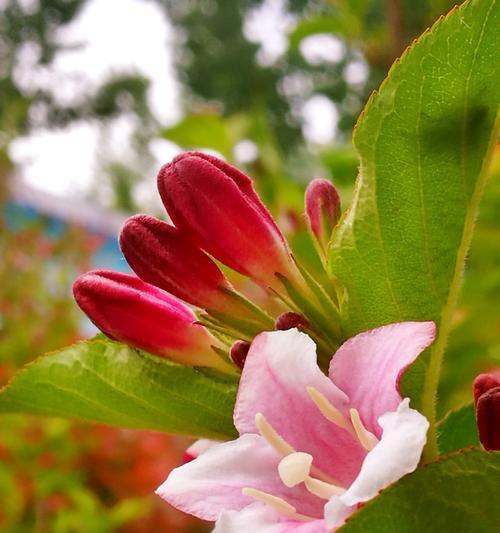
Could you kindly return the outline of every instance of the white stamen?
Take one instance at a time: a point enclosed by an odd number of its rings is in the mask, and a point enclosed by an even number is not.
[[[372,450],[379,441],[375,435],[366,429],[361,420],[358,410],[351,407],[350,412],[351,421],[359,441],[364,448],[369,451]]]
[[[282,438],[274,429],[262,413],[257,413],[255,417],[255,423],[262,437],[281,455],[286,456],[290,454],[295,453],[295,449]]]
[[[325,482],[321,480],[309,477],[304,480],[304,483],[309,492],[319,497],[327,500],[334,496],[338,496],[344,493],[345,489],[337,485]]]
[[[296,508],[283,499],[265,492],[252,488],[243,488],[241,493],[262,502],[270,506],[284,516],[300,521],[311,521],[316,520],[312,517],[311,517],[297,513]]]
[[[301,452],[295,452],[282,459],[278,466],[279,475],[283,483],[290,488],[295,486],[307,479],[310,472],[313,459],[312,455]]]
[[[335,407],[331,403],[323,394],[314,387],[308,385],[307,391],[312,400],[318,408],[323,415],[331,422],[344,429],[350,430],[350,426],[340,411]]]
[[[257,413],[255,417],[255,423],[261,435],[276,452],[285,457],[296,452],[296,450],[278,434],[262,413]],[[314,476],[320,478],[329,483],[339,483],[336,479],[330,476],[312,464],[310,471]]]

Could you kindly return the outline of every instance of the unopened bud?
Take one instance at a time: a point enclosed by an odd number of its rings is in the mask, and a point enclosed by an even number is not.
[[[210,347],[217,344],[216,338],[212,337],[206,328],[197,323],[197,317],[189,307],[180,300],[158,288],[146,283],[135,276],[111,271],[95,270],[81,276],[74,282],[73,291],[77,303],[95,325],[110,337],[157,355],[163,356],[186,365],[201,366],[209,366],[227,370],[229,367]]]
[[[489,451],[496,450],[500,450],[500,377],[493,374],[481,374],[476,379],[473,386],[474,392],[474,399],[476,410],[476,416],[479,438],[484,448]]]
[[[230,358],[235,364],[238,368],[243,369],[250,347],[250,343],[242,340],[237,340],[239,341],[234,342],[230,350]]]
[[[153,217],[145,215],[135,215],[127,220],[120,234],[120,246],[127,261],[138,276],[145,281],[157,286],[189,303],[201,308],[224,312],[231,312],[234,304],[222,289],[230,289],[231,285],[214,261],[195,244],[175,227]]]
[[[309,184],[305,193],[305,212],[308,223],[309,229],[319,248],[322,254],[326,253],[332,232],[339,220],[341,215],[341,204],[339,195],[336,189],[331,182],[325,179],[314,179]]]
[[[158,175],[158,187],[163,203],[176,227],[191,238],[201,248],[228,266],[264,285],[272,286],[277,283],[275,272],[288,277],[295,269],[288,245],[274,220],[254,190],[252,180],[238,169],[215,157],[199,152],[188,152],[178,156],[170,163],[162,167]]]
[[[309,323],[304,316],[294,312],[285,312],[279,316],[276,320],[275,326],[276,330],[288,330],[293,328],[297,328],[301,329],[309,327]]]

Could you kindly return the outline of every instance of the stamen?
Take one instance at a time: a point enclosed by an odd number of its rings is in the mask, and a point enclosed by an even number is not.
[[[279,475],[283,483],[290,488],[295,486],[307,479],[310,472],[313,459],[312,455],[301,452],[295,452],[282,459],[278,466]]]
[[[295,453],[295,449],[282,438],[274,429],[262,413],[257,413],[255,417],[255,423],[262,437],[281,455],[286,456],[290,454]]]
[[[304,483],[309,492],[319,497],[327,500],[334,496],[339,496],[345,492],[345,489],[337,485],[331,483],[327,483],[321,480],[309,477],[304,480]]]
[[[296,508],[283,499],[268,493],[252,488],[243,488],[241,493],[262,502],[270,506],[284,516],[300,521],[313,521],[316,519],[296,512]]]
[[[361,420],[358,410],[351,407],[350,412],[351,421],[359,441],[364,448],[369,451],[372,450],[379,441],[377,437],[372,433],[366,429]]]
[[[312,400],[318,408],[323,415],[331,422],[344,429],[350,430],[350,426],[340,411],[335,407],[331,403],[321,392],[314,387],[308,385],[307,391]]]

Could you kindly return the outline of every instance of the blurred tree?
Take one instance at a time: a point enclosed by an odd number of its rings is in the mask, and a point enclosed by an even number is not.
[[[343,186],[347,196],[356,176],[357,158],[349,146],[352,127],[368,96],[381,82],[393,61],[417,35],[454,4],[453,0],[423,0],[417,3],[406,0],[248,0],[237,2],[229,0],[193,0],[186,2],[171,0],[155,0],[167,10],[177,32],[176,59],[179,78],[184,87],[185,119],[177,126],[164,131],[164,136],[184,148],[202,147],[216,149],[230,159],[237,159],[257,180],[266,200],[271,203],[299,205],[301,195],[290,193],[290,177],[299,182],[318,174],[327,174]],[[319,97],[324,105],[332,107],[337,118],[335,142],[305,150],[304,115],[308,103]],[[266,56],[266,39],[272,39],[273,24],[275,29],[274,39],[284,38],[285,44],[272,57]],[[246,158],[238,157],[238,144],[249,140],[257,147],[256,155]],[[205,125],[211,115],[211,126],[217,122],[217,130],[212,129],[212,139],[207,139],[207,129],[192,127],[195,122]],[[230,147],[221,147],[220,138],[228,139]]]
[[[64,127],[76,121],[91,120],[105,130],[108,124],[120,116],[127,116],[135,121],[136,127],[132,134],[135,158],[128,157],[128,186],[142,179],[142,172],[150,162],[148,143],[158,127],[147,104],[146,96],[150,81],[140,74],[113,73],[84,98],[72,103],[61,103],[50,88],[37,83],[33,74],[40,67],[50,67],[59,53],[67,48],[57,38],[57,30],[74,21],[88,3],[88,0],[46,0],[34,1],[8,0],[0,11],[0,159],[6,162],[9,143],[16,137],[44,128]],[[109,160],[103,142],[100,155],[102,159],[101,172],[107,176],[113,192],[113,203],[115,207],[127,210],[134,207],[123,190],[123,165]],[[28,76],[31,81],[27,82],[19,72],[29,67]],[[22,66],[27,57],[30,67]]]

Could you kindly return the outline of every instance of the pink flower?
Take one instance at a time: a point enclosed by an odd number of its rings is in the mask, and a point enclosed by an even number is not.
[[[254,190],[251,179],[236,168],[215,157],[198,152],[188,152],[180,155],[160,170],[158,177],[158,187],[163,202],[175,226],[187,235],[203,249],[228,266],[264,285],[272,286],[278,283],[274,273],[279,273],[287,277],[296,275],[295,267],[287,243],[272,217]]]
[[[173,296],[131,275],[111,271],[95,270],[78,277],[73,286],[74,297],[81,308],[98,328],[110,337],[155,354],[163,356],[186,365],[209,366],[227,370],[229,368],[211,348],[219,344],[204,327],[196,323],[198,318],[188,306]]]
[[[361,504],[372,498],[382,489],[416,468],[425,442],[428,422],[421,414],[410,408],[408,399],[401,400],[398,383],[403,372],[435,338],[435,325],[431,322],[405,322],[382,327],[357,335],[342,345],[331,361],[328,377],[317,367],[315,345],[309,337],[295,329],[261,334],[253,342],[244,365],[233,419],[241,437],[233,441],[214,445],[191,462],[174,470],[156,492],[173,506],[206,520],[216,520],[215,533],[257,532],[262,533],[325,533],[339,526]]]

